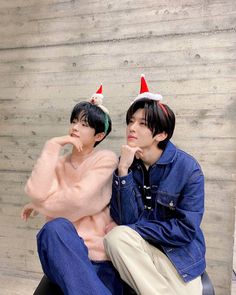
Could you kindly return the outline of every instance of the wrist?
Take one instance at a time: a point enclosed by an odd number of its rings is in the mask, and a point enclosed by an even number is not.
[[[44,149],[45,151],[46,149],[47,153],[51,153],[54,154],[55,152],[59,152],[62,147],[62,145],[54,138],[52,138],[50,139],[45,142]]]
[[[128,167],[126,167],[118,166],[118,176],[126,176],[128,173]]]
[[[51,142],[57,144],[61,146],[64,146],[67,142],[63,136],[61,137],[55,137],[50,140]]]

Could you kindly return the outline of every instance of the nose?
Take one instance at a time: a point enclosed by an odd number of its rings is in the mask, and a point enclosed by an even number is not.
[[[131,122],[133,123],[129,124],[129,130],[133,132],[136,130],[136,122]]]
[[[78,124],[74,124],[72,127],[73,130],[78,131],[79,129],[79,128]]]

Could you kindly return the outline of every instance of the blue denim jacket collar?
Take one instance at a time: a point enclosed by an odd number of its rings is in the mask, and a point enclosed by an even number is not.
[[[161,156],[156,162],[154,165],[156,164],[159,165],[167,165],[171,163],[175,160],[177,154],[177,150],[176,146],[169,141],[166,146],[166,147]]]

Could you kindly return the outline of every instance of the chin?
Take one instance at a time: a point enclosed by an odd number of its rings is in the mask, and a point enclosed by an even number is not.
[[[127,143],[128,146],[133,147],[138,147],[138,146],[135,142],[129,141]]]

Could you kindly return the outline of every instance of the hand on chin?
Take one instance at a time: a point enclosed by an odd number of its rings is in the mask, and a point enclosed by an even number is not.
[[[134,148],[139,148],[135,153],[135,157],[138,159],[142,159],[143,155],[143,151],[137,144],[137,143],[130,141],[128,141],[127,144],[129,147]]]

